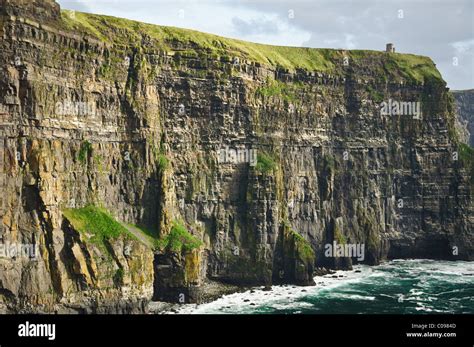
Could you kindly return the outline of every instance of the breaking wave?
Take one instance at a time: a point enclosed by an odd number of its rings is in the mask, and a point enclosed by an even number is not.
[[[376,266],[356,265],[352,271],[338,271],[334,274],[314,278],[317,285],[309,287],[286,286],[273,286],[269,292],[260,287],[245,292],[228,295],[209,303],[198,305],[183,305],[168,313],[195,314],[355,314],[460,313],[474,313],[474,262],[455,262],[427,260],[395,260]]]

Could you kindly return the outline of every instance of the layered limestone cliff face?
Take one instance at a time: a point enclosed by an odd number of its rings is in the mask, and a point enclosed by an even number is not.
[[[241,286],[281,283],[311,284],[315,267],[348,268],[357,259],[325,256],[325,244],[365,244],[364,262],[372,265],[389,258],[473,259],[473,210],[469,168],[472,152],[460,151],[455,140],[453,100],[430,58],[370,51],[350,51],[263,46],[175,28],[160,27],[114,18],[60,10],[53,1],[0,0],[0,115],[2,207],[1,243],[38,245],[37,257],[0,257],[0,310],[11,312],[140,312],[151,298],[181,302],[202,301],[210,281]],[[420,102],[422,114],[382,114],[380,106],[382,102]]]
[[[474,147],[474,89],[469,90],[461,90],[452,92],[456,102],[458,119],[457,123],[459,131],[460,139],[462,142]]]

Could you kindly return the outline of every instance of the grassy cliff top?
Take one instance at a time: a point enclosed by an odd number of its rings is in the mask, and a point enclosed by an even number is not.
[[[467,89],[463,90],[451,90],[452,93],[469,94],[474,94],[474,89]]]
[[[144,41],[158,48],[172,53],[178,46],[191,54],[205,54],[232,59],[236,57],[272,67],[280,67],[293,71],[297,69],[301,69],[331,73],[337,71],[342,65],[344,57],[361,64],[370,64],[370,59],[381,62],[385,70],[397,71],[396,75],[420,82],[427,78],[442,79],[432,60],[428,57],[409,54],[387,53],[379,51],[360,50],[322,49],[268,45],[227,38],[219,36],[186,29],[148,24],[121,18],[63,10],[61,14],[61,24],[68,30],[91,35],[111,44],[136,47],[142,45]]]

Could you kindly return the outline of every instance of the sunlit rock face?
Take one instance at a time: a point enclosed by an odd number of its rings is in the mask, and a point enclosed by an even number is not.
[[[455,138],[454,101],[430,58],[384,52],[292,49],[242,43],[190,31],[152,26],[113,18],[63,11],[52,1],[1,0],[0,17],[0,181],[2,185],[0,242],[4,244],[37,245],[36,255],[0,256],[0,311],[13,312],[143,312],[149,299],[196,303],[209,298],[209,287],[218,294],[225,289],[214,284],[245,286],[280,283],[313,284],[313,274],[331,268],[349,268],[357,261],[374,264],[389,258],[473,259],[473,210],[468,156],[460,154]],[[325,245],[333,243],[363,247],[363,255],[325,256]]]

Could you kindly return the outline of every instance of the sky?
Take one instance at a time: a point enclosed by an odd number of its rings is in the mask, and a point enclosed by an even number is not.
[[[149,23],[187,28],[248,41],[277,45],[323,48],[361,49],[384,50],[386,42],[394,43],[397,52],[425,55],[432,58],[452,90],[474,89],[474,0],[232,0],[57,0],[63,9],[102,14],[132,19]]]

